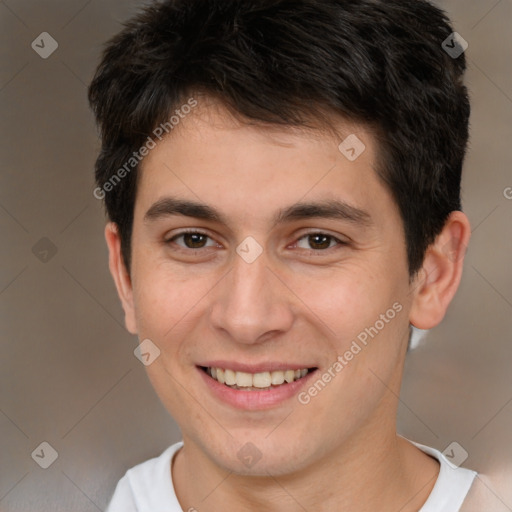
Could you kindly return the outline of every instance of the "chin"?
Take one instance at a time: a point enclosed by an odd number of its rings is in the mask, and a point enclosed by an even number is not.
[[[272,439],[273,434],[268,435],[271,429],[263,433],[247,433],[243,436],[237,435],[227,444],[220,441],[214,447],[210,444],[208,448],[212,461],[218,466],[237,475],[258,477],[281,476],[299,471],[318,458],[318,450],[314,449],[310,435],[305,439],[294,438],[289,435],[276,435]]]

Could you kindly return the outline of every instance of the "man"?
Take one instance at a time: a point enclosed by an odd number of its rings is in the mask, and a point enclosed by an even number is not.
[[[460,177],[468,135],[469,102],[462,78],[466,62],[453,33],[445,14],[425,1],[341,0],[174,0],[148,6],[108,43],[88,95],[101,129],[102,149],[97,161],[95,196],[104,199],[109,219],[105,232],[110,254],[110,267],[124,310],[127,329],[138,336],[148,375],[161,400],[181,428],[183,441],[168,448],[161,456],[130,469],[117,486],[108,511],[215,511],[222,510],[451,512],[459,510],[477,473],[450,465],[440,452],[396,435],[396,410],[411,326],[428,330],[441,322],[459,284],[471,227],[460,205]]]

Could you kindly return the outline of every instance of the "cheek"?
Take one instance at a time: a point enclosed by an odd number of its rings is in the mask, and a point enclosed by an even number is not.
[[[310,316],[310,321],[314,324],[324,326],[326,336],[337,351],[341,350],[364,329],[375,324],[379,319],[381,314],[385,314],[399,298],[398,291],[394,285],[391,276],[387,279],[383,279],[382,273],[374,271],[370,265],[350,263],[328,272],[317,272],[315,276],[306,277],[295,274],[290,282],[290,287],[305,306],[301,309]]]
[[[165,360],[169,356],[169,364],[175,364],[177,360],[176,355],[179,351],[191,350],[188,344],[183,342],[191,339],[191,332],[198,329],[201,323],[207,319],[206,312],[209,296],[219,278],[215,273],[208,273],[201,276],[194,275],[189,271],[185,273],[178,268],[171,268],[165,265],[151,264],[148,258],[144,264],[137,267],[136,278],[134,282],[134,297],[137,325],[140,339],[149,338],[158,345]]]
[[[134,299],[139,335],[160,340],[166,339],[171,335],[181,319],[192,309],[195,297],[193,284],[189,282],[179,281],[175,278],[171,279],[169,274],[150,264],[137,266],[134,283]]]

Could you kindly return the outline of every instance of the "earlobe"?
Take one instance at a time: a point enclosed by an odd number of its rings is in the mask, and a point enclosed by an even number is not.
[[[422,268],[411,285],[411,292],[413,296],[412,306],[410,312],[410,323],[420,329],[431,329],[440,323],[444,317],[449,305],[455,294],[461,280],[464,258],[471,231],[469,221],[464,213],[455,210],[449,216],[442,231],[428,248],[426,252]]]
[[[118,295],[121,301],[125,316],[125,324],[128,331],[132,334],[137,334],[134,306],[132,282],[129,274],[124,263],[121,251],[121,241],[117,225],[110,221],[105,228],[105,236],[109,252],[109,268],[117,289]]]

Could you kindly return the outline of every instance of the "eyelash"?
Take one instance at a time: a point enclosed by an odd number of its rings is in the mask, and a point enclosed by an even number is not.
[[[344,246],[348,245],[348,243],[337,238],[330,234],[319,231],[312,231],[301,235],[294,244],[305,238],[309,236],[316,235],[322,235],[336,242],[336,246],[330,247],[326,249],[310,249],[309,252],[321,253],[324,252],[326,253],[332,249],[334,249],[337,247]],[[195,229],[187,229],[189,230],[184,230],[174,235],[169,239],[165,240],[165,243],[169,245],[179,238],[186,234],[196,234],[204,236],[211,239],[211,237],[206,233],[202,231]],[[203,247],[195,249],[189,248],[185,248],[179,245],[179,250],[184,252],[197,251],[201,250],[208,249],[208,247]],[[301,250],[308,251],[307,249],[303,249]]]

